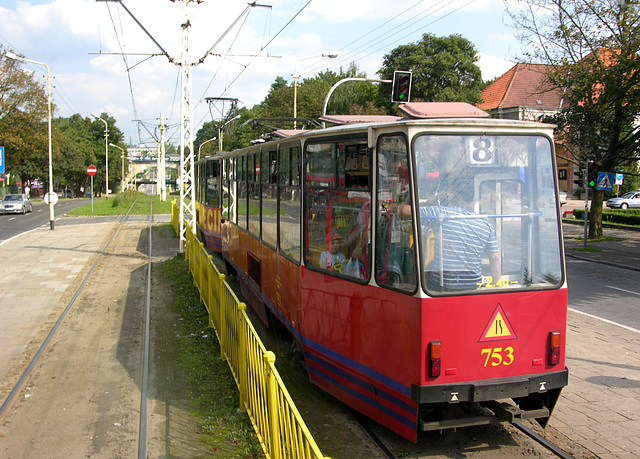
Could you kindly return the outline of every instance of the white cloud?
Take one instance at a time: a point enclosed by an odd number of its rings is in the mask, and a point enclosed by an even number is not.
[[[477,64],[480,68],[482,72],[482,77],[484,81],[487,81],[503,75],[516,64],[512,61],[505,58],[490,55],[479,52]]]
[[[243,17],[212,52],[225,56],[207,56],[204,63],[193,67],[194,122],[210,121],[209,106],[202,100],[206,97],[236,97],[248,108],[263,100],[277,75],[290,81],[297,61],[299,74],[304,78],[328,68],[337,71],[353,61],[373,79],[382,64],[382,55],[399,45],[418,40],[423,32],[441,35],[459,33],[474,43],[481,58],[479,63],[485,79],[500,75],[510,66],[502,56],[510,56],[519,45],[503,22],[502,2],[495,0],[420,2],[413,0],[328,0],[312,2],[285,29],[280,31],[309,0],[271,0],[272,8],[251,8],[247,18]],[[163,56],[127,55],[128,73],[122,56],[106,53],[161,53],[159,49],[118,2],[97,2],[93,0],[22,0],[0,8],[0,44],[29,58],[48,63],[55,78],[54,99],[59,109],[57,116],[68,116],[77,112],[86,117],[92,111],[106,111],[118,120],[118,127],[127,134],[127,140],[137,133],[129,83],[131,78],[138,118],[153,123],[162,111],[177,124],[180,110],[180,68]],[[122,0],[124,4],[176,63],[181,59],[181,24],[185,23],[184,2],[163,0]],[[190,2],[190,61],[197,62],[243,12],[247,6],[247,2],[207,0],[200,4]],[[317,58],[301,60],[302,58],[336,50],[341,53],[338,59]],[[43,72],[38,66],[26,66],[30,71]],[[213,108],[213,116],[217,119],[221,115]],[[260,53],[262,57],[249,57]]]

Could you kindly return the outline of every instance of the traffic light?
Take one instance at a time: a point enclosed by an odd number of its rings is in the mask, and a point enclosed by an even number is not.
[[[573,182],[580,188],[582,188],[584,183],[584,176],[582,168],[577,171],[574,171],[574,174],[576,177]]]
[[[411,84],[412,76],[412,72],[408,71],[394,71],[392,91],[392,103],[404,103],[409,102],[410,98]]]
[[[596,169],[596,165],[594,161],[588,161],[587,164],[587,185],[592,188],[596,187],[598,174]]]

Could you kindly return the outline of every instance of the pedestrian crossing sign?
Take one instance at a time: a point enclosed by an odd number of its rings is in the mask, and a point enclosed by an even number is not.
[[[601,190],[613,190],[613,186],[615,178],[615,174],[611,173],[599,172],[596,187],[596,189]]]

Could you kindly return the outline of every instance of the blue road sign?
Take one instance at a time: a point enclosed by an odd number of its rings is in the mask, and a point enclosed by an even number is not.
[[[596,189],[601,190],[613,190],[613,186],[615,178],[615,174],[611,173],[599,172],[596,187]]]
[[[616,173],[615,176],[615,184],[620,185],[624,184],[623,183],[623,174],[621,173]]]
[[[4,147],[0,147],[0,173],[5,173],[5,152]]]

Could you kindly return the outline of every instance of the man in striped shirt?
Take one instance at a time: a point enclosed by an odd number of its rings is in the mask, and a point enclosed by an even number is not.
[[[420,208],[421,219],[423,223],[429,223],[434,233],[435,239],[435,249],[433,261],[427,266],[427,289],[441,291],[474,290],[482,284],[482,256],[487,252],[492,274],[492,283],[498,282],[500,275],[500,261],[499,250],[493,225],[487,220],[462,207],[425,206]]]

